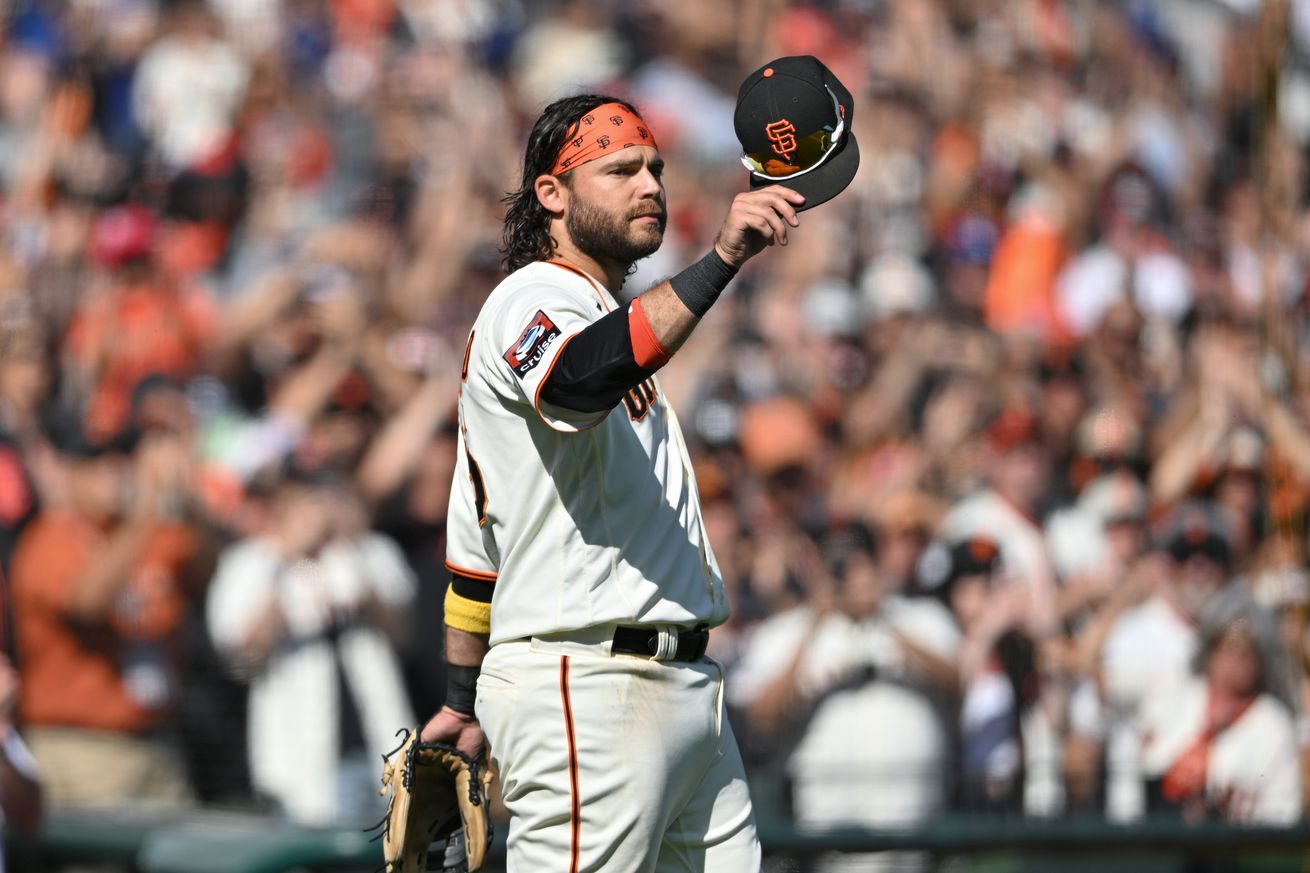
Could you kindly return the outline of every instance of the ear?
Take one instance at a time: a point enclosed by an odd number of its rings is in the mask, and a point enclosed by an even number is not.
[[[567,188],[559,178],[550,174],[544,174],[537,177],[534,183],[534,188],[537,199],[545,209],[555,217],[561,216],[567,204],[569,193]]]

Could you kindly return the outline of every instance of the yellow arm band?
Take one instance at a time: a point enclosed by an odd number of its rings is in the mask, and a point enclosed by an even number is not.
[[[489,634],[491,619],[491,604],[470,599],[456,592],[453,583],[447,590],[444,607],[445,613],[445,625],[469,633],[482,634]]]

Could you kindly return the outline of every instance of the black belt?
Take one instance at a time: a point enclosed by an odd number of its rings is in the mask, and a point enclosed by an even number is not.
[[[643,627],[621,626],[616,629],[613,639],[612,652],[652,657],[657,653],[659,632],[655,628]],[[705,654],[709,638],[709,631],[702,625],[694,629],[679,631],[676,653],[669,660],[683,662],[693,662],[698,660]]]

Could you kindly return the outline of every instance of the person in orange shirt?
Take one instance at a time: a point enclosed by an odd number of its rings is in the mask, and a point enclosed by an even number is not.
[[[1056,279],[1067,255],[1061,216],[1052,198],[1035,188],[1027,198],[1016,198],[1019,202],[1014,220],[1003,232],[996,246],[983,300],[983,316],[989,328],[1001,335],[1026,335],[1043,339],[1061,339],[1064,335],[1064,327],[1057,316],[1053,295]]]
[[[104,292],[88,296],[73,315],[66,342],[72,373],[88,396],[88,424],[93,436],[101,438],[118,432],[130,420],[132,391],[140,381],[153,374],[181,380],[193,375],[215,335],[219,315],[211,300],[200,289],[180,285],[161,271],[155,255],[159,226],[153,214],[142,206],[126,205],[107,210],[93,225],[88,254],[91,261],[104,271],[107,282]]]
[[[66,499],[38,516],[22,536],[14,556],[12,582],[21,682],[20,713],[52,806],[103,804],[129,799],[180,802],[191,796],[180,760],[167,736],[173,694],[177,686],[178,634],[185,607],[184,574],[195,549],[195,531],[185,522],[188,460],[183,444],[175,436],[156,434],[143,438],[133,458],[122,444],[93,444],[81,432],[61,440],[66,469]]]

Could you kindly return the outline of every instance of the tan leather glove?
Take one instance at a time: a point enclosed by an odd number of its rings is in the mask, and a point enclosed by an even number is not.
[[[447,840],[462,829],[467,867],[447,855],[444,869],[476,871],[482,867],[492,835],[488,806],[488,787],[492,778],[489,769],[448,744],[419,742],[419,729],[408,733],[400,747],[384,759],[381,794],[385,795],[390,787],[391,795],[382,835],[386,873],[424,873],[430,846],[436,841]]]

